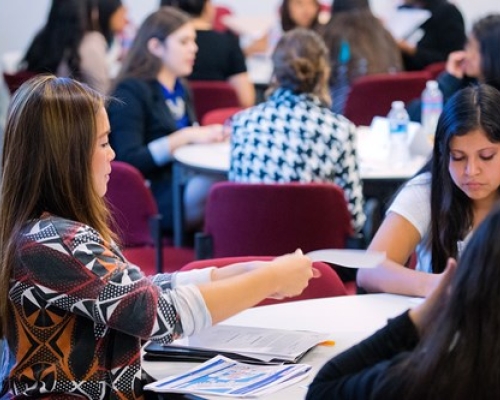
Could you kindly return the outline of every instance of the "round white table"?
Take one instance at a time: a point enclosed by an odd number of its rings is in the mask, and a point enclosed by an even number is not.
[[[290,302],[269,306],[256,307],[246,310],[222,323],[244,326],[297,330],[306,330],[330,333],[330,339],[336,342],[333,347],[323,346],[317,346],[307,353],[300,362],[313,366],[311,373],[306,379],[292,386],[260,398],[278,400],[303,399],[306,393],[308,384],[313,378],[318,370],[326,361],[365,338],[386,324],[388,318],[392,318],[413,307],[423,300],[403,296],[387,294],[366,294]],[[194,366],[194,363],[178,362],[142,361],[143,369],[151,376],[157,380],[168,376],[185,372]],[[208,399],[220,399],[220,397],[208,396]]]
[[[425,164],[427,157],[416,153],[409,162],[402,166],[395,167],[388,156],[387,138],[384,138],[384,132],[375,132],[367,127],[359,127],[357,133],[357,145],[360,162],[360,175],[363,181],[365,197],[376,197],[383,205],[394,191],[407,179],[411,177]],[[230,145],[228,141],[223,143],[193,144],[180,147],[174,152],[173,185],[174,244],[181,247],[184,242],[184,222],[183,196],[185,185],[192,175],[201,173],[226,178],[230,165]]]

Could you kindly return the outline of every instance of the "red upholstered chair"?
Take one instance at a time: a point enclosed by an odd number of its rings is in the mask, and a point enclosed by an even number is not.
[[[322,262],[314,262],[314,267],[318,269],[321,273],[320,277],[310,280],[306,289],[298,296],[292,298],[288,298],[280,300],[272,299],[266,299],[258,304],[257,306],[275,304],[285,302],[310,299],[319,298],[341,296],[348,294],[344,285],[334,270],[328,265]],[[209,266],[222,267],[235,263],[256,260],[260,260],[265,261],[270,260],[274,257],[233,257],[202,260],[192,262],[181,268],[181,271],[204,268]]]
[[[392,101],[400,100],[406,103],[420,96],[425,87],[427,80],[431,79],[430,73],[426,71],[418,71],[414,72],[402,72],[394,74],[378,74],[363,76],[354,81],[352,85],[345,104],[344,115],[350,120],[357,125],[370,125],[374,116],[386,116],[390,110]]]
[[[431,76],[431,79],[436,79],[446,68],[446,61],[442,61],[444,62],[439,62],[433,63],[429,65],[424,68],[424,71],[428,72]]]
[[[201,121],[201,125],[223,124],[230,118],[235,114],[244,109],[241,107],[227,107],[225,108],[215,109],[207,112]]]
[[[343,192],[339,187],[333,184],[320,183],[255,184],[228,182],[219,182],[212,187],[206,204],[204,232],[196,234],[195,245],[198,259],[240,256],[275,256],[295,251],[299,247],[305,252],[327,248],[344,248],[352,233],[351,218]]]
[[[227,81],[199,81],[193,80],[188,82],[193,95],[194,107],[198,120],[202,121],[205,114],[210,110],[231,107],[241,107],[235,90]]]
[[[4,80],[8,88],[11,95],[26,81],[38,74],[34,72],[26,71],[20,71],[16,73],[11,74],[4,72],[3,73]]]
[[[141,173],[133,166],[123,162],[113,161],[111,174],[106,195],[106,199],[109,205],[114,221],[113,230],[119,234],[123,248],[123,254],[130,262],[139,266],[148,274],[175,271],[194,259],[194,250],[190,248],[178,248],[164,245],[159,224],[161,216],[158,212],[156,202]]]

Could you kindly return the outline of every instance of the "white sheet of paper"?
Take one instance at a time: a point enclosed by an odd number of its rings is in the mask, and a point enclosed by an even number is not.
[[[423,9],[406,9],[395,9],[391,12],[383,17],[384,22],[386,27],[396,40],[406,40],[431,16],[431,12]]]
[[[386,259],[386,253],[384,252],[348,249],[322,249],[309,252],[306,255],[314,261],[322,261],[350,268],[374,268]]]

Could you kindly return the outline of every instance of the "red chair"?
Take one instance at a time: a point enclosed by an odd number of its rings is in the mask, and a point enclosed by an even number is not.
[[[229,182],[219,182],[212,187],[206,204],[204,232],[196,234],[195,243],[197,259],[242,256],[276,256],[294,251],[299,247],[305,252],[327,248],[345,248],[352,233],[351,218],[343,192],[339,187],[333,184],[321,183],[252,184]]]
[[[11,95],[25,82],[36,75],[37,73],[29,71],[22,70],[13,74],[11,74],[4,72],[3,73],[4,80],[8,88]]]
[[[228,31],[228,27],[224,24],[223,17],[227,16],[232,14],[232,10],[227,7],[223,6],[215,6],[215,15],[213,23],[213,29],[220,32]]]
[[[134,166],[118,161],[112,161],[112,171],[108,185],[106,196],[114,221],[113,230],[119,234],[123,248],[123,254],[130,262],[139,266],[148,274],[176,271],[189,262],[194,260],[194,250],[190,248],[178,248],[164,245],[161,235],[160,218],[155,200],[142,175]]]
[[[321,273],[320,277],[310,280],[308,285],[301,294],[295,297],[278,300],[274,299],[266,299],[259,303],[258,306],[274,304],[285,302],[318,298],[341,296],[349,294],[346,290],[345,286],[336,273],[330,266],[322,262],[314,262],[313,264]],[[190,263],[181,268],[181,271],[204,268],[209,266],[222,267],[239,262],[244,262],[256,260],[265,261],[273,259],[273,257],[230,257],[228,258],[221,258],[196,261]]]
[[[347,98],[344,110],[344,115],[356,125],[370,125],[374,116],[386,116],[391,108],[391,103],[396,100],[400,100],[406,103],[420,96],[425,87],[426,83],[431,77],[430,73],[426,71],[418,71],[414,72],[402,72],[394,74],[376,74],[361,77],[354,81]]]
[[[231,107],[241,107],[235,90],[227,81],[199,81],[193,80],[188,82],[193,95],[194,107],[198,120],[202,121],[205,114],[210,110]]]
[[[429,65],[424,68],[424,71],[428,72],[431,75],[431,79],[436,79],[446,68],[446,61],[442,61],[444,62],[439,62],[433,63]]]
[[[215,109],[207,112],[203,117],[201,121],[201,125],[222,124],[227,123],[225,122],[235,114],[244,109],[241,107],[227,107],[225,108]]]

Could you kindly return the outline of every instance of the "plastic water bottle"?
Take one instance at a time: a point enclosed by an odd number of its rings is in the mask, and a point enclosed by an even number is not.
[[[389,158],[395,165],[400,166],[408,162],[410,157],[408,138],[408,134],[409,116],[402,101],[394,101],[392,104],[391,109],[388,115],[389,131],[389,141],[390,147]]]
[[[423,132],[431,138],[434,137],[439,117],[442,111],[443,105],[443,96],[438,86],[438,84],[434,79],[426,82],[426,87],[422,93],[421,101],[421,119]]]

